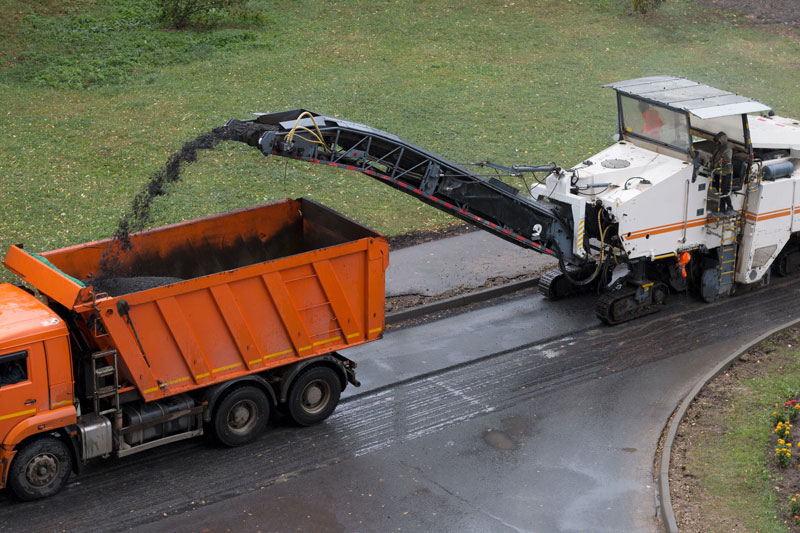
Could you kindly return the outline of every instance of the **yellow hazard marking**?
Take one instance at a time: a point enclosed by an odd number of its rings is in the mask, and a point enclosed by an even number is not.
[[[356,337],[358,337],[362,334],[360,332],[357,332],[352,334],[346,336],[347,340],[348,339]]]
[[[302,347],[298,349],[298,352],[300,352],[311,349],[313,347],[310,345],[308,346]]]
[[[51,404],[51,408],[54,408],[59,407],[63,405],[71,404],[72,403],[72,399],[66,399],[68,400],[64,400]]]
[[[263,359],[267,359],[276,357],[290,353],[294,352],[293,351],[292,349],[289,349],[278,352],[277,352],[264,356]]]
[[[155,392],[159,390],[158,387],[154,387],[154,388],[147,389],[142,392],[145,394],[149,394]]]
[[[651,282],[650,283],[644,284],[642,286],[643,289],[647,289],[651,287],[655,283]]]
[[[182,382],[190,380],[190,376],[185,376],[180,378],[179,378],[166,382],[161,385],[162,387]]]
[[[337,341],[341,341],[343,337],[339,336],[337,336],[324,340],[318,341],[313,343],[313,346],[317,346]]]
[[[0,416],[0,420],[4,420],[12,418],[36,413],[36,409],[35,408],[33,409],[27,410]]]
[[[216,368],[217,369],[212,369],[212,373],[215,373],[235,368],[243,365],[240,361],[239,363],[236,363],[222,367]]]
[[[733,273],[733,271],[726,271],[728,272],[723,272],[720,274],[725,275]]]
[[[368,331],[368,334],[376,333],[381,332],[383,328],[381,327],[379,328],[375,328]]]
[[[195,376],[195,379],[199,380],[210,376],[210,373],[204,373]]]
[[[248,361],[248,365],[253,365],[259,363],[263,361],[263,358],[259,358],[254,360]]]
[[[669,253],[657,256],[654,257],[653,260],[657,260],[669,257],[675,256],[677,254],[674,252],[670,253]]]

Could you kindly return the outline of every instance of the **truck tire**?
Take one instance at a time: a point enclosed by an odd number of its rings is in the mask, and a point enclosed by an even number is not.
[[[212,421],[214,433],[218,441],[227,446],[234,447],[250,442],[262,432],[268,422],[270,406],[266,396],[259,388],[250,386],[242,386],[234,389],[220,400],[216,407]]]
[[[292,420],[299,425],[308,426],[316,424],[326,419],[336,409],[341,393],[341,383],[339,377],[335,371],[329,367],[323,366],[313,367],[299,375],[291,385],[286,401],[288,413]]]
[[[57,438],[48,437],[35,440],[24,446],[16,455],[11,464],[8,476],[8,484],[16,496],[22,501],[30,501],[48,497],[58,493],[66,483],[72,470],[72,457],[66,444]]]

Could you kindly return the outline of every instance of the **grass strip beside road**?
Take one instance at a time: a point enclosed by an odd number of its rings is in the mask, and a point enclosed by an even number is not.
[[[772,412],[788,399],[795,398],[800,390],[800,330],[792,328],[768,339],[745,353],[727,370],[709,382],[697,397],[680,424],[672,451],[670,482],[673,509],[680,532],[717,532],[742,531],[785,532],[793,526],[788,521],[788,503],[790,495],[800,490],[795,484],[800,479],[798,449],[794,447],[791,465],[785,470],[778,469],[773,461],[774,447]],[[792,444],[800,437],[800,431],[794,429]]]

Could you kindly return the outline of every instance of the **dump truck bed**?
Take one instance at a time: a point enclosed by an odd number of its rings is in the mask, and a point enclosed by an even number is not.
[[[122,363],[122,376],[148,401],[287,364],[379,338],[384,329],[384,274],[388,264],[388,245],[385,237],[307,199],[288,200],[167,226],[131,235],[131,250],[121,250],[119,241],[103,240],[35,255],[12,246],[3,264],[48,297],[81,315],[97,350],[117,349]],[[102,271],[101,262],[114,268]]]

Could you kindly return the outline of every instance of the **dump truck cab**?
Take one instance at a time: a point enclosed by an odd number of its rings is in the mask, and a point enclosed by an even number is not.
[[[76,412],[73,402],[73,382],[68,331],[62,319],[44,304],[27,291],[10,284],[0,284],[0,488],[5,487],[11,460],[22,447],[40,435],[75,422]],[[31,465],[32,470],[40,469],[46,478],[48,469],[47,464],[41,462]]]

